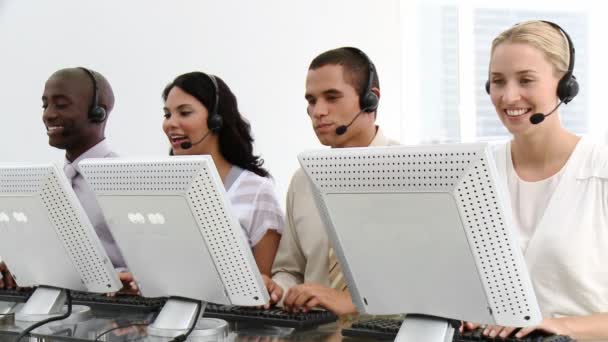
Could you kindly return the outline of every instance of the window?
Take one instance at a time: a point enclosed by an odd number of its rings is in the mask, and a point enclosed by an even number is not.
[[[561,119],[565,127],[577,134],[585,134],[593,130],[589,112],[588,61],[589,11],[560,10],[557,6],[546,5],[540,9],[528,10],[513,8],[504,8],[451,2],[447,1],[421,2],[414,6],[409,6],[407,11],[401,10],[405,28],[416,31],[415,36],[404,31],[404,54],[416,54],[405,57],[404,63],[415,63],[417,70],[412,73],[412,66],[406,65],[403,77],[404,89],[415,89],[415,92],[404,92],[404,100],[409,108],[415,109],[416,113],[404,112],[404,120],[415,123],[410,129],[406,123],[402,130],[402,141],[409,143],[431,143],[440,142],[501,140],[507,138],[509,134],[498,119],[485,87],[488,74],[491,41],[500,32],[519,22],[536,19],[552,21],[560,25],[572,38],[576,52],[574,73],[582,90],[570,104],[560,106]]]

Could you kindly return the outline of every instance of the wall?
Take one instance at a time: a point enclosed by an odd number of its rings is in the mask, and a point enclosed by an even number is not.
[[[123,155],[165,155],[169,146],[161,129],[162,111],[161,90],[175,76],[186,71],[201,70],[221,76],[236,94],[243,114],[250,120],[256,140],[256,151],[261,154],[277,182],[279,195],[283,197],[292,173],[297,167],[297,152],[320,147],[305,112],[304,85],[308,64],[317,54],[334,47],[352,45],[364,49],[375,63],[380,76],[382,92],[378,121],[392,137],[399,138],[401,134],[401,38],[399,0],[331,0],[284,1],[276,0],[242,1],[181,1],[107,0],[103,1],[61,0],[46,1],[24,0],[0,0],[0,113],[4,121],[0,128],[0,161],[62,161],[62,152],[49,147],[41,116],[41,96],[45,80],[57,69],[75,66],[85,66],[103,73],[113,85],[117,101],[108,123],[107,136],[113,147]]]

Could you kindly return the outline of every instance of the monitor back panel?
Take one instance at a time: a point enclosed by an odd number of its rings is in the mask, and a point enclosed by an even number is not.
[[[329,150],[303,153],[299,156],[300,162],[312,183],[313,190],[355,302],[361,311],[374,314],[414,313],[515,326],[528,325],[540,319],[540,313],[521,253],[511,231],[511,211],[506,193],[496,181],[496,172],[489,149],[483,144],[454,144],[448,145]]]
[[[80,166],[85,177],[95,191],[111,231],[139,285],[143,295],[148,297],[177,296],[192,298],[223,304],[248,305],[259,305],[267,301],[267,294],[246,238],[224,195],[224,188],[211,159],[205,156],[193,156],[150,159],[92,159],[83,161]]]
[[[113,292],[121,289],[121,284],[114,269],[81,205],[63,173],[52,164],[38,165],[13,164],[0,166],[0,252],[16,279],[18,285],[23,287],[39,285],[46,285],[83,291],[100,292]]]

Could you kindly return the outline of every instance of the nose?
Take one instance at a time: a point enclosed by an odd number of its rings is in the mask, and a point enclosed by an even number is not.
[[[178,115],[170,115],[169,117],[164,119],[162,125],[163,129],[167,135],[173,129],[177,128],[179,125],[179,121],[177,117],[176,116]]]
[[[502,98],[503,102],[507,103],[513,103],[518,101],[521,97],[520,89],[518,85],[514,82],[510,82],[505,85],[505,86],[503,90]]]
[[[328,115],[328,108],[327,104],[323,101],[319,100],[313,105],[309,105],[309,115],[312,117],[317,119],[322,117]]]
[[[56,111],[51,109],[51,107],[49,106],[43,109],[42,117],[43,121],[43,122],[47,123],[55,121],[58,117],[58,115]]]

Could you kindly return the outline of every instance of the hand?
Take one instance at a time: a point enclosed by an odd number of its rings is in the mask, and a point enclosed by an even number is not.
[[[569,317],[563,317],[559,318],[552,318],[544,319],[541,324],[535,327],[531,327],[523,328],[514,335],[518,338],[524,337],[536,330],[541,330],[553,334],[569,336],[573,337],[574,333],[570,331],[569,327],[567,323]]]
[[[140,292],[136,282],[135,281],[133,276],[132,273],[128,272],[119,272],[119,278],[123,284],[123,288],[118,292],[121,294],[125,294],[140,295]]]
[[[10,272],[6,266],[4,262],[0,262],[0,275],[2,276],[0,279],[0,288],[16,288],[16,283]]]
[[[292,311],[301,311],[306,312],[316,307],[322,307],[338,315],[353,314],[357,312],[356,308],[352,302],[352,299],[349,293],[326,287],[319,284],[310,283],[300,284],[289,289],[283,302],[286,309]]]
[[[271,304],[275,304],[279,302],[283,297],[283,289],[275,282],[269,277],[266,275],[262,274],[262,278],[264,282],[266,288],[268,292],[270,297],[270,301],[269,303],[264,305],[264,308],[267,309],[269,308]]]
[[[572,336],[565,323],[566,317],[562,318],[551,318],[543,320],[540,325],[531,327],[521,328],[515,335],[516,338],[522,338],[535,331],[541,331],[552,334]],[[518,328],[489,325],[483,330],[483,335],[488,336],[492,338],[496,337],[505,338],[509,337]]]
[[[466,331],[474,330],[480,327],[481,325],[477,323],[469,322],[462,322],[462,323],[459,329],[459,332],[462,333]]]

